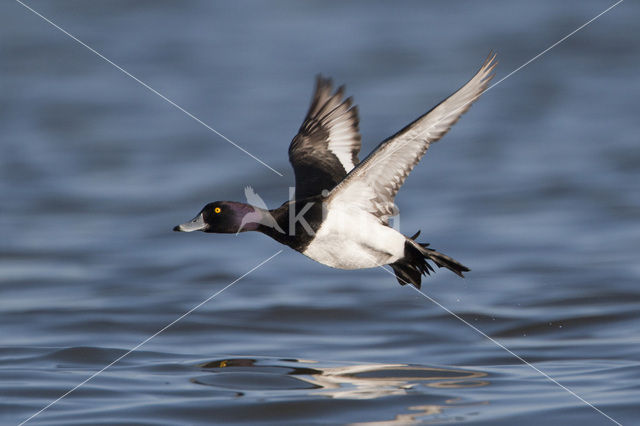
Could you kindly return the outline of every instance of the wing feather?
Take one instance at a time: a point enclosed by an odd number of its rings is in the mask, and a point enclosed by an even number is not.
[[[395,196],[411,171],[424,155],[432,142],[438,141],[460,118],[487,88],[490,81],[493,77],[493,71],[497,63],[496,55],[491,53],[478,72],[463,86],[457,91],[428,112],[382,143],[364,160],[330,193],[328,202],[356,206],[375,215],[383,223],[387,223],[389,217],[397,214],[397,208],[394,203]]]
[[[316,87],[308,113],[298,133],[291,142],[289,149],[289,158],[294,170],[296,178],[296,200],[319,194],[324,190],[332,190],[359,161],[357,157],[361,146],[361,138],[358,128],[359,123],[357,106],[352,105],[352,98],[343,99],[344,93],[344,87],[339,87],[333,95],[332,80],[317,76]]]

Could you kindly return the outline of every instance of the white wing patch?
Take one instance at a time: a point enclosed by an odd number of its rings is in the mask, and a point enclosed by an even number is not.
[[[332,80],[318,76],[315,90],[309,110],[297,134],[292,141],[289,148],[289,158],[296,174],[296,199],[317,195],[322,191],[332,189],[343,180],[359,161],[357,157],[361,146],[361,139],[358,128],[359,123],[357,106],[353,105],[352,98],[343,99],[344,93],[344,86],[333,92]]]
[[[336,113],[337,117],[330,122],[329,131],[328,144],[327,148],[336,156],[344,168],[347,174],[355,167],[354,156],[359,152],[360,146],[360,136],[357,130],[357,109],[351,113],[348,111],[347,104],[343,104],[334,110],[332,114]]]

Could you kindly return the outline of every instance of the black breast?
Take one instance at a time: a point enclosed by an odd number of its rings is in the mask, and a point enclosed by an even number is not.
[[[262,226],[258,230],[278,241],[302,253],[314,238],[323,221],[323,204],[324,198],[320,196],[316,196],[300,200],[287,202],[278,208],[271,211],[271,213],[278,224],[283,231],[282,233],[275,229]]]

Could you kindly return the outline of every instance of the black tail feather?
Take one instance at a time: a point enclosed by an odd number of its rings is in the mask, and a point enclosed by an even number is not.
[[[427,257],[435,263],[439,267],[444,267],[450,270],[459,276],[464,278],[463,272],[467,272],[471,270],[470,269],[448,256],[431,249],[426,248],[422,249],[427,253]]]
[[[395,273],[397,279],[399,284],[404,286],[408,283],[413,284],[416,288],[420,288],[421,284],[421,273],[417,270],[411,267],[410,265],[397,262],[390,265]]]
[[[419,289],[421,286],[421,275],[430,275],[430,272],[434,272],[433,268],[427,261],[431,261],[440,268],[444,267],[450,270],[460,277],[464,277],[462,272],[468,272],[470,269],[448,256],[431,249],[427,248],[428,244],[419,243],[413,240],[419,236],[420,230],[416,234],[406,241],[405,246],[405,257],[390,265],[394,271],[398,282],[402,285],[409,283]]]

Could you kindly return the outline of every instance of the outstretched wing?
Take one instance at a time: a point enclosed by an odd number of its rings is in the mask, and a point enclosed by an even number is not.
[[[361,146],[361,138],[358,128],[358,113],[357,106],[352,106],[352,98],[343,99],[344,85],[333,93],[331,80],[318,75],[314,94],[311,105],[304,121],[297,134],[292,141],[289,148],[289,158],[295,172],[296,188],[295,198],[300,199],[320,194],[324,190],[332,190],[359,161],[357,157]]]
[[[431,144],[437,141],[457,122],[461,115],[469,109],[471,105],[486,89],[493,76],[492,72],[497,63],[495,54],[490,54],[478,72],[468,82],[452,95],[396,134],[384,141],[331,192],[328,202],[354,206],[377,216],[382,223],[387,223],[389,217],[398,213],[393,201],[398,191],[413,168],[421,159]]]

